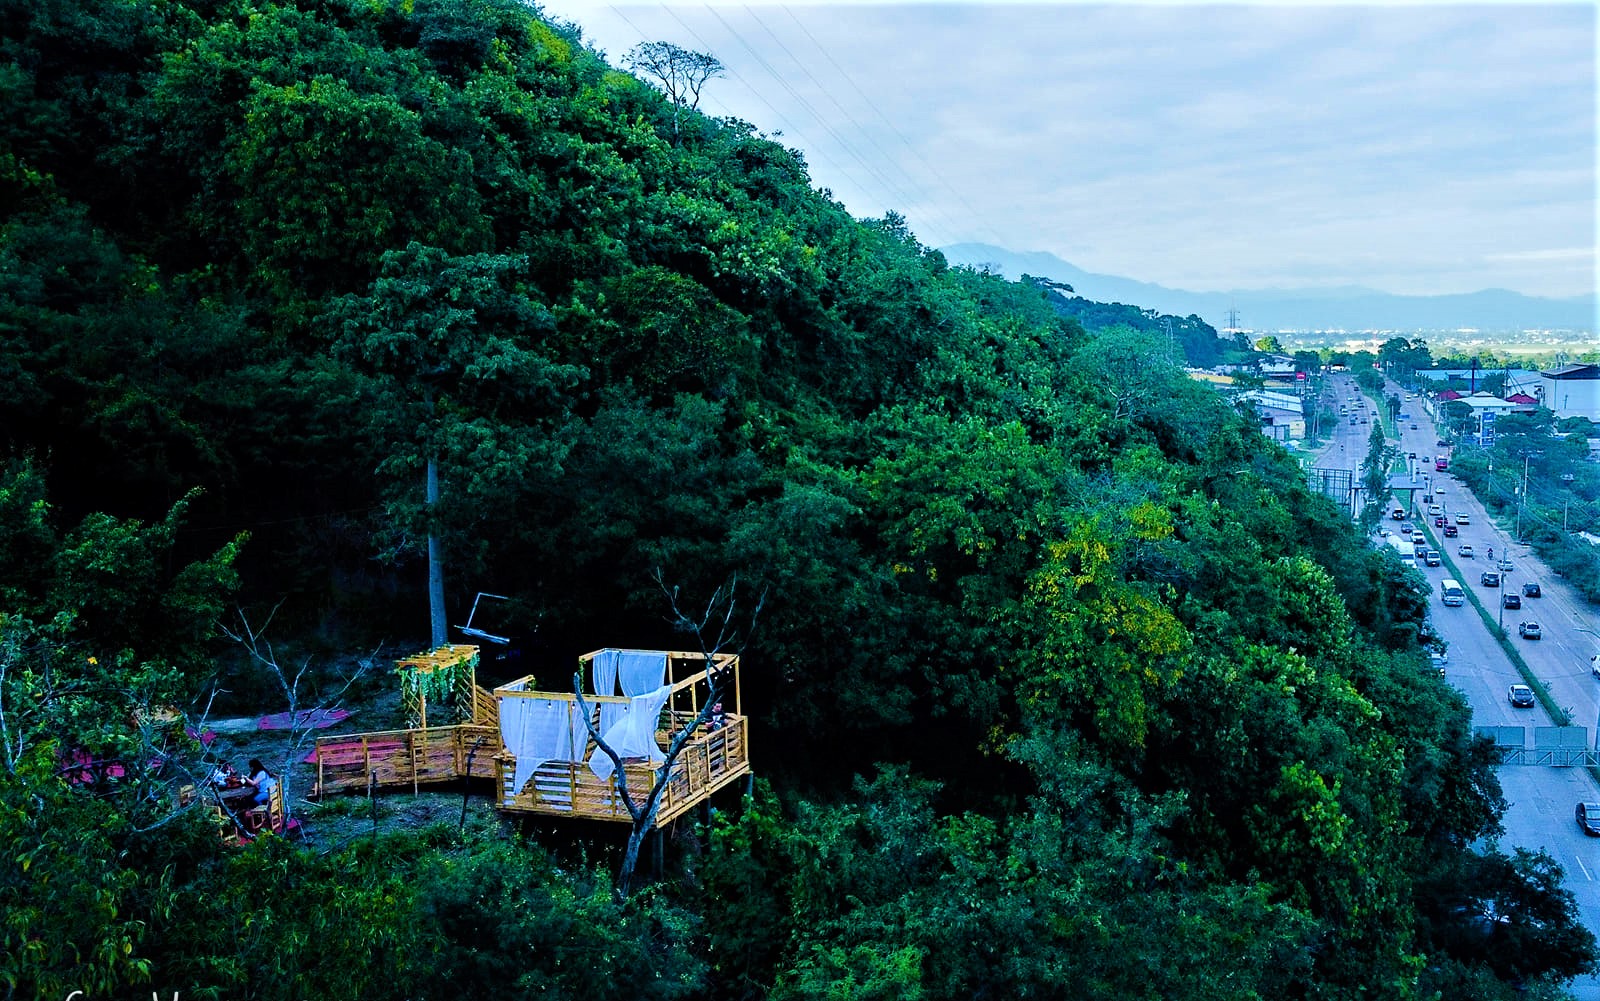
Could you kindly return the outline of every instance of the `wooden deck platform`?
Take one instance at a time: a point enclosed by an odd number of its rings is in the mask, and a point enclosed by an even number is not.
[[[502,730],[502,702],[526,698],[574,706],[578,697],[572,692],[530,690],[532,676],[489,691],[452,682],[450,692],[458,717],[470,715],[470,720],[449,725],[321,736],[313,753],[318,772],[313,797],[343,791],[408,788],[466,778],[491,780],[498,809],[509,812],[632,823],[615,777],[599,779],[588,763],[596,748],[592,735],[580,750],[575,736],[561,756],[576,752],[577,761],[545,760],[519,790],[514,788],[517,760]],[[655,744],[665,752],[676,736],[705,716],[678,755],[659,803],[656,824],[666,824],[750,772],[748,719],[740,712],[739,658],[731,653],[712,657],[682,652],[597,650],[578,659],[582,675],[599,655],[659,657],[668,691],[655,726]],[[643,756],[650,738],[640,734],[639,758],[623,762],[628,796],[641,805],[656,780],[659,767]],[[626,695],[584,695],[593,723],[601,718],[600,705],[629,705]],[[475,663],[476,647],[441,648],[441,664]],[[433,662],[420,657],[402,663],[414,671]],[[419,718],[427,719],[426,702],[419,696]],[[714,697],[719,710],[713,714],[706,708]]]
[[[592,681],[592,666],[601,655],[627,655],[662,658],[667,699],[656,722],[654,742],[664,752],[676,736],[697,721],[711,702],[732,711],[715,713],[715,720],[702,722],[675,760],[657,810],[656,825],[668,823],[750,772],[748,719],[741,712],[740,658],[734,654],[706,655],[679,651],[622,651],[610,650],[587,653],[579,658],[579,673]],[[615,777],[599,778],[588,763],[596,752],[592,733],[582,749],[574,748],[576,760],[550,760],[540,763],[520,788],[515,788],[517,761],[514,738],[496,760],[497,806],[506,812],[633,823]],[[641,806],[656,780],[659,767],[642,756],[623,761],[628,797]],[[532,677],[494,689],[505,717],[507,700],[530,699],[573,705],[577,699],[572,691],[530,691]],[[598,722],[601,705],[629,704],[629,698],[609,693],[584,696],[592,724]]]
[[[465,724],[456,726],[369,732],[318,737],[315,752],[318,777],[312,795],[317,796],[339,791],[367,789],[370,781],[378,789],[410,788],[414,793],[421,785],[450,781],[464,777],[495,779],[495,756],[503,750],[498,725]]]
[[[520,791],[511,788],[517,758],[507,752],[496,757],[496,787],[499,791],[498,807],[508,812],[632,823],[614,778],[599,779],[585,762],[544,762]],[[677,759],[659,804],[656,825],[665,825],[709,798],[714,792],[750,773],[746,719],[729,715],[723,727],[699,733],[690,739]],[[635,804],[642,804],[656,778],[656,767],[642,761],[625,762],[627,789]],[[657,743],[665,750],[671,732],[663,729],[657,733]]]

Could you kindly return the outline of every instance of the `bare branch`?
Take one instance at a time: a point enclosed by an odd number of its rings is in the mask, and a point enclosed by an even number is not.
[[[582,693],[582,676],[580,671],[574,673],[574,691],[578,707],[581,711],[587,732],[596,743],[597,748],[609,757],[614,766],[613,781],[630,816],[637,826],[641,818],[642,811],[634,802],[628,790],[626,778],[626,771],[621,757],[602,737]]]
[[[287,736],[287,747],[276,777],[281,786],[286,820],[291,814],[290,784],[289,777],[293,763],[298,759],[310,735],[316,728],[312,723],[317,715],[341,708],[344,696],[372,668],[382,648],[382,642],[366,657],[358,660],[357,667],[327,699],[319,699],[316,691],[311,692],[312,707],[302,711],[300,703],[302,683],[306,678],[311,662],[309,657],[303,660],[290,678],[279,663],[270,643],[263,643],[262,636],[281,605],[280,601],[260,628],[253,628],[243,610],[235,609],[241,624],[237,631],[220,626],[222,632],[244,648],[251,658],[271,672],[284,696],[290,721]]]
[[[739,641],[736,620],[738,580],[737,575],[714,590],[701,616],[694,620],[681,609],[678,602],[679,587],[665,585],[662,572],[658,569],[651,575],[668,599],[670,619],[678,630],[694,634],[706,667],[707,696],[693,720],[686,726],[677,730],[669,742],[643,805],[636,805],[627,792],[625,770],[616,752],[601,742],[582,698],[580,673],[574,675],[574,689],[585,716],[585,724],[601,748],[616,764],[615,781],[633,822],[618,881],[618,891],[626,896],[632,886],[639,851],[645,836],[654,825],[660,801],[681,751],[719,709],[728,675],[717,668],[719,658],[738,642],[740,648],[731,652],[737,657],[754,629],[765,600],[765,592],[758,596],[743,641]],[[714,624],[714,640],[706,642]]]
[[[724,67],[715,56],[686,49],[664,41],[656,41],[637,44],[624,58],[628,68],[651,77],[673,103],[673,135],[675,145],[678,140],[680,111],[686,107],[690,110],[697,110],[703,86],[709,79],[722,75]]]

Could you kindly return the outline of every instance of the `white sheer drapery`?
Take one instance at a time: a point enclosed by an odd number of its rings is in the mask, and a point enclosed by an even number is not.
[[[575,762],[581,755],[587,736],[581,715],[573,702],[561,699],[542,699],[512,696],[500,699],[500,724],[502,739],[508,751],[515,755],[516,761],[510,795],[519,793],[538,768],[548,761]],[[525,680],[506,687],[512,691],[526,691]]]
[[[671,693],[671,686],[663,686],[650,693],[634,696],[626,707],[618,706],[626,712],[611,728],[603,732],[603,739],[622,758],[645,758],[654,764],[664,760],[664,755],[656,741],[656,729],[660,712]],[[597,749],[590,757],[589,766],[592,772],[602,780],[610,779],[616,767],[610,757]]]
[[[595,695],[610,696],[618,694],[618,680],[622,694],[631,697],[649,693],[663,685],[666,676],[667,658],[666,653],[658,652],[609,649],[598,652],[592,661],[591,678]],[[603,734],[621,719],[625,709],[621,704],[603,704],[600,709],[599,729]]]

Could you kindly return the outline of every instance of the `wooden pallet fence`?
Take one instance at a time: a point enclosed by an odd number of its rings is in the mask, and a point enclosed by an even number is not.
[[[411,787],[415,792],[421,785],[451,781],[464,777],[493,779],[495,775],[494,756],[502,750],[498,727],[464,723],[457,726],[371,732],[320,737],[316,741],[317,783],[315,792],[319,795],[350,789],[367,789],[369,776],[375,774],[378,788]],[[471,757],[471,771],[466,769]]]
[[[499,725],[499,703],[493,693],[474,684],[472,694],[472,719],[473,723],[498,729]]]

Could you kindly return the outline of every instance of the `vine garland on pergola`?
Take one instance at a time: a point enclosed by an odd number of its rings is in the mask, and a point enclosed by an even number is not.
[[[472,721],[476,666],[479,660],[478,647],[467,645],[446,645],[395,662],[400,679],[402,704],[407,727],[414,728],[455,724]]]

